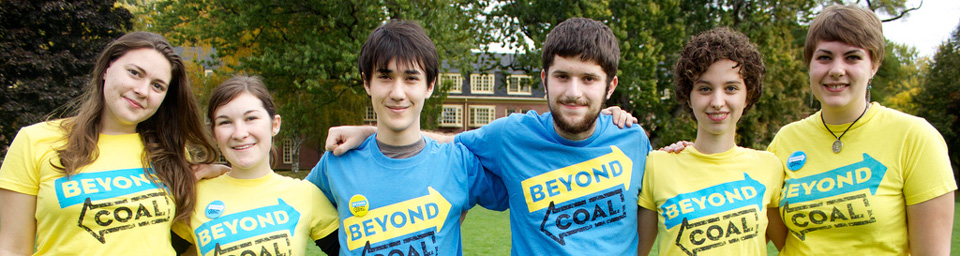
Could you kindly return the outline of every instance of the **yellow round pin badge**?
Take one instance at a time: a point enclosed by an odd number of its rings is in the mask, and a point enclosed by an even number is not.
[[[349,209],[352,214],[356,217],[362,217],[366,215],[369,209],[369,203],[367,199],[362,195],[359,194],[352,196],[349,202]]]

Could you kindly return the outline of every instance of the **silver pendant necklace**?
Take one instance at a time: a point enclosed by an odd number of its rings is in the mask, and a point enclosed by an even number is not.
[[[842,132],[840,136],[835,135],[829,128],[825,122],[823,118],[823,113],[821,110],[821,120],[824,126],[829,133],[835,137],[836,141],[834,141],[832,145],[832,149],[834,153],[838,153],[842,150],[843,146],[841,139],[846,133],[865,113],[869,107],[869,102],[859,117],[853,122]]]

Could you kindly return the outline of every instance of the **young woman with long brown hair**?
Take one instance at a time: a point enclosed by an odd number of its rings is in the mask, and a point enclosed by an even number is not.
[[[110,43],[98,58],[84,94],[72,104],[79,105],[71,117],[39,123],[21,129],[11,145],[0,169],[0,255],[135,255],[147,253],[157,255],[173,255],[174,251],[170,244],[170,227],[175,220],[185,219],[194,209],[196,182],[191,167],[199,163],[211,163],[216,152],[207,138],[182,60],[164,37],[153,33],[136,32],[129,33]]]

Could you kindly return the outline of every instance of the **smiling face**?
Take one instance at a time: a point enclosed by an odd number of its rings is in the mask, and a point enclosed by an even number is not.
[[[689,103],[698,123],[698,137],[697,141],[701,141],[702,136],[717,136],[721,137],[728,136],[731,140],[735,135],[737,122],[741,117],[746,104],[747,89],[740,73],[740,67],[737,67],[737,63],[728,59],[724,59],[715,62],[695,80],[690,95]]]
[[[399,63],[394,59],[389,61],[387,67],[374,67],[373,72],[364,84],[367,94],[371,96],[373,108],[377,115],[378,141],[392,145],[407,145],[416,142],[420,137],[420,115],[426,98],[430,96],[434,87],[432,83],[428,84],[424,70],[413,63]]]
[[[870,80],[876,72],[878,65],[874,65],[867,50],[841,42],[821,42],[816,46],[809,65],[809,74],[812,92],[819,101],[824,111],[838,114],[842,117],[851,116],[855,117],[863,111],[867,103],[865,98],[868,84]]]
[[[101,117],[102,133],[107,134],[127,134],[136,132],[137,124],[151,117],[158,109],[166,95],[171,77],[171,63],[157,50],[149,48],[144,48],[129,51],[112,62],[106,70],[104,74],[103,88],[104,106]]]
[[[601,66],[593,62],[582,61],[579,56],[571,57],[554,56],[553,65],[547,70],[541,72],[541,78],[547,90],[548,105],[553,116],[556,132],[564,138],[572,140],[582,140],[591,136],[594,130],[596,121],[604,101],[609,98],[619,81],[615,76],[608,85],[606,75]]]
[[[265,108],[261,100],[249,92],[244,92],[226,104],[219,107],[214,111],[213,132],[219,148],[226,159],[236,171],[255,170],[259,171],[270,170],[269,157],[272,144],[272,136],[279,132],[280,126],[280,115],[271,117]]]

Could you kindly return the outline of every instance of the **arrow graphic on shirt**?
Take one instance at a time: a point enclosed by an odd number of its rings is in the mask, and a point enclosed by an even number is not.
[[[215,232],[211,232],[212,240],[204,241],[202,238],[200,242],[201,248],[201,254],[205,255],[218,245],[223,245],[249,238],[282,230],[288,230],[291,237],[295,236],[294,232],[297,224],[300,219],[300,213],[290,205],[278,198],[278,204],[235,213],[219,217],[203,224],[194,230],[198,237],[201,237],[200,232],[208,232],[212,230],[218,230]]]
[[[611,153],[535,176],[522,181],[521,185],[529,212],[534,212],[546,208],[552,204],[560,204],[620,185],[624,186],[624,191],[629,191],[633,172],[633,162],[617,146],[611,146]],[[543,198],[539,198],[533,194],[535,190]]]
[[[744,173],[744,179],[716,185],[692,192],[680,194],[667,200],[660,206],[665,227],[668,229],[680,224],[684,219],[688,219],[692,221],[705,217],[751,205],[756,205],[758,209],[764,209],[763,200],[766,188],[763,184]],[[670,213],[677,213],[677,216],[670,216]]]
[[[126,198],[110,202],[106,202],[94,204],[91,198],[86,198],[83,203],[81,212],[78,219],[78,226],[85,230],[101,243],[105,243],[105,236],[110,233],[132,229],[138,226],[144,226],[169,221],[169,210],[161,212],[161,208],[166,210],[170,208],[160,206],[157,200],[161,198],[165,200],[165,204],[169,205],[169,200],[163,192],[154,192],[142,196],[131,198]],[[153,199],[151,203],[147,204],[143,201]]]
[[[354,250],[362,247],[368,243],[373,244],[426,229],[433,228],[439,233],[451,209],[451,203],[432,187],[428,187],[428,195],[389,205],[369,210],[367,214],[362,217],[351,216],[343,220],[343,226],[347,235],[347,245],[349,250]]]
[[[883,164],[868,155],[864,153],[862,161],[838,168],[822,173],[801,178],[793,179],[786,179],[784,182],[783,199],[780,203],[781,208],[788,203],[795,203],[811,201],[865,189],[869,189],[871,194],[876,194],[878,187],[884,176],[887,169]]]
[[[624,200],[623,189],[617,189],[596,196],[568,203],[558,207],[552,202],[548,207],[540,227],[540,231],[561,245],[565,245],[565,237],[589,230],[595,227],[597,227],[621,220],[627,216]]]

